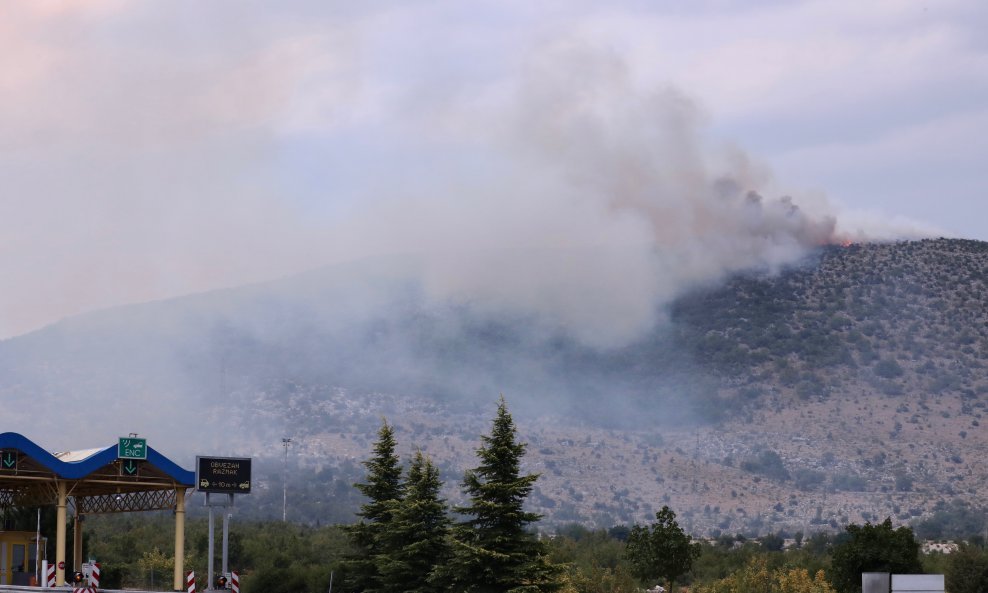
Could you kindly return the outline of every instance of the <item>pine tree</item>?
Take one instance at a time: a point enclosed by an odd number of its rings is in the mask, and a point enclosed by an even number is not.
[[[350,591],[369,593],[380,590],[380,581],[377,569],[379,557],[382,553],[382,536],[390,528],[395,508],[404,495],[400,462],[395,452],[396,444],[392,427],[384,420],[378,432],[378,439],[374,446],[374,455],[362,464],[367,468],[366,482],[353,485],[370,501],[362,505],[357,515],[362,518],[359,522],[346,528],[354,552],[346,560],[344,564],[347,586]]]
[[[538,478],[537,474],[521,475],[520,463],[527,445],[517,442],[514,424],[502,395],[490,435],[482,437],[482,446],[476,451],[481,465],[466,472],[462,488],[470,500],[467,506],[457,508],[456,512],[472,517],[454,528],[454,552],[450,564],[435,571],[433,581],[442,584],[446,590],[465,593],[538,593],[556,591],[561,587],[560,568],[548,562],[545,548],[537,538],[525,529],[540,519],[540,515],[524,511],[523,505]]]
[[[396,504],[389,529],[382,539],[383,552],[378,561],[378,568],[382,591],[412,593],[441,593],[444,589],[428,580],[435,566],[444,566],[449,559],[450,551],[448,540],[451,522],[447,515],[447,503],[439,496],[442,485],[438,469],[419,450],[415,455],[409,468],[404,499]]]
[[[667,505],[655,514],[656,522],[647,528],[636,524],[632,529],[626,546],[626,556],[630,562],[634,575],[643,581],[652,581],[656,579],[664,579],[668,582],[670,591],[676,579],[691,570],[693,562],[700,554],[699,545],[692,542],[692,537],[684,532],[675,519],[676,515]]]

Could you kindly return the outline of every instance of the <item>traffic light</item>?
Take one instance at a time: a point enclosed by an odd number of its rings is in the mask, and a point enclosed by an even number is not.
[[[222,589],[226,589],[228,581],[227,577],[225,575],[221,575],[216,578],[216,584],[217,588]]]
[[[81,571],[76,571],[72,573],[71,582],[75,584],[79,584],[83,582],[84,576]]]

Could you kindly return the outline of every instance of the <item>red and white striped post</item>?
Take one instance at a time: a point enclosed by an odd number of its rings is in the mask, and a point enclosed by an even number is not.
[[[240,593],[239,577],[238,573],[234,571],[235,572],[231,572],[231,588],[234,593]]]
[[[52,564],[47,564],[46,570],[45,581],[45,586],[49,588],[55,587],[56,581],[56,566],[53,562]]]
[[[100,564],[95,562],[92,566],[89,580],[89,584],[91,588],[99,588],[100,584],[101,571],[100,570]]]
[[[187,593],[196,593],[196,582],[195,575],[194,571],[188,571],[186,575],[186,589]]]

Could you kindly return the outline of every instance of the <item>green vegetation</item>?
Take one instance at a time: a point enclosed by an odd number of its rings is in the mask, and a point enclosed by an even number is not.
[[[482,436],[483,445],[477,451],[481,464],[465,474],[462,487],[469,498],[469,504],[455,510],[468,518],[456,526],[453,532],[453,557],[436,574],[436,580],[446,585],[447,591],[532,593],[554,591],[562,587],[558,576],[562,569],[548,562],[547,552],[536,536],[526,530],[541,516],[523,510],[523,505],[538,478],[537,474],[521,475],[520,462],[527,446],[516,441],[516,429],[502,396],[490,435]]]
[[[946,588],[952,593],[981,593],[988,590],[988,553],[983,549],[968,545],[962,545],[960,549],[950,555],[946,562]]]
[[[392,514],[393,538],[384,546],[394,563],[379,563],[379,591],[540,591],[538,577],[552,572],[551,586],[562,593],[639,593],[642,584],[653,585],[656,578],[675,579],[697,593],[826,593],[855,591],[860,582],[860,570],[889,570],[893,572],[939,571],[945,572],[951,593],[983,591],[988,587],[988,552],[975,545],[962,545],[957,553],[921,555],[910,528],[893,529],[889,520],[879,524],[849,525],[843,534],[769,534],[757,540],[738,535],[722,535],[713,540],[694,542],[677,526],[674,512],[664,507],[654,525],[591,530],[576,523],[558,528],[554,535],[540,541],[523,529],[516,549],[526,549],[525,556],[515,556],[519,566],[534,566],[529,582],[510,588],[478,582],[456,588],[420,578],[443,560],[449,538],[436,538],[448,527],[444,505],[437,495],[438,476],[425,455],[416,454],[406,472],[404,497]],[[351,531],[335,526],[315,528],[279,522],[233,522],[230,543],[230,565],[240,573],[244,593],[325,593],[333,576],[334,591],[349,592],[343,572],[358,550],[351,546]],[[87,554],[101,561],[107,586],[171,590],[170,554],[173,535],[171,513],[95,516],[86,521]],[[205,582],[206,521],[195,518],[188,523],[188,566]],[[670,557],[689,558],[689,567],[681,573],[683,563],[666,570],[661,564]],[[393,554],[399,541],[407,544],[407,555]],[[651,556],[644,571],[638,558]],[[511,551],[494,557],[507,561]],[[458,528],[470,528],[466,519]],[[486,440],[484,450],[495,448]]]
[[[956,500],[949,504],[939,505],[931,516],[917,523],[915,527],[917,536],[923,539],[939,540],[944,538],[967,539],[973,541],[977,539],[983,539],[982,534],[985,527],[985,509],[977,508],[961,500]]]
[[[405,485],[402,481],[400,460],[395,452],[396,444],[392,427],[384,421],[378,432],[378,439],[375,444],[373,457],[364,463],[368,471],[365,483],[359,483],[354,486],[369,500],[358,511],[359,522],[346,528],[355,552],[348,558],[345,565],[346,585],[351,591],[381,591],[381,581],[378,569],[379,563],[387,561],[387,555],[390,551],[386,537],[391,528],[392,517],[399,503],[404,497]]]
[[[438,469],[419,451],[414,457],[403,481],[392,427],[385,421],[379,431],[372,458],[363,463],[368,471],[365,482],[354,485],[369,500],[361,506],[359,523],[345,527],[352,549],[342,566],[347,590],[358,593],[437,592],[441,591],[470,592],[543,593],[561,589],[563,567],[550,563],[545,546],[529,529],[541,516],[524,510],[524,503],[532,492],[538,474],[521,474],[521,461],[527,445],[517,442],[515,426],[502,396],[490,434],[481,437],[483,445],[476,451],[481,465],[466,472],[461,486],[470,503],[454,510],[465,519],[451,526],[446,506],[439,494],[442,487]]]
[[[353,488],[365,496],[356,525],[326,527],[234,521],[230,544],[230,565],[241,574],[245,593],[314,593],[326,591],[332,578],[336,589],[349,592],[494,592],[631,593],[660,580],[689,585],[694,592],[849,593],[857,589],[861,571],[917,572],[922,570],[947,573],[951,592],[984,590],[988,580],[988,561],[979,532],[983,512],[960,501],[939,501],[931,517],[917,508],[895,508],[899,520],[924,515],[916,530],[947,537],[968,533],[970,542],[955,555],[932,553],[921,557],[912,527],[893,528],[891,519],[872,524],[873,515],[862,513],[865,525],[850,524],[839,536],[750,530],[732,535],[718,531],[709,540],[695,541],[681,528],[670,506],[662,506],[651,525],[619,525],[596,531],[572,523],[547,538],[534,532],[540,517],[529,510],[539,475],[521,472],[527,445],[518,441],[515,426],[502,397],[489,433],[481,437],[477,467],[467,471],[461,484],[466,502],[452,514],[442,496],[442,473],[420,449],[403,466],[392,427],[385,420],[365,462],[366,476]],[[103,563],[105,586],[170,590],[172,575],[172,516],[166,513],[88,517],[84,524],[86,553]],[[187,567],[205,579],[206,521],[192,516],[187,527]],[[748,461],[761,477],[785,467],[779,454],[764,448]],[[32,528],[37,516],[29,508],[5,513],[10,528]],[[865,458],[872,465],[886,467],[895,476],[904,471],[892,456],[880,451]],[[824,473],[798,468],[789,479],[794,483],[814,486],[825,479]],[[819,506],[814,524],[836,526],[834,510]],[[795,496],[776,502],[772,512],[782,513],[794,503]],[[834,474],[832,485],[853,482],[853,475]],[[610,485],[616,496],[628,496],[619,483]],[[51,517],[47,511],[41,519],[50,532]]]
[[[230,567],[240,573],[244,593],[298,593],[327,591],[332,570],[338,587],[343,557],[351,553],[346,534],[338,527],[315,528],[280,522],[240,522],[235,519],[231,523],[229,550]],[[133,514],[99,515],[87,518],[84,531],[86,556],[98,560],[102,566],[102,585],[107,588],[133,588],[164,591],[171,591],[173,587],[172,554],[174,542],[174,524],[171,512]],[[186,570],[195,570],[200,590],[204,589],[208,570],[206,564],[208,545],[207,521],[203,519],[191,519],[186,526],[187,545]],[[213,569],[220,570],[218,558]]]
[[[884,522],[877,524],[866,523],[862,526],[853,524],[845,528],[850,538],[833,549],[833,569],[832,580],[840,591],[861,591],[861,572],[885,572],[899,574],[911,574],[923,572],[919,556],[920,544],[915,540],[912,528],[904,527],[893,529],[891,519],[887,518]]]
[[[444,588],[428,580],[434,567],[448,562],[451,552],[448,539],[450,523],[445,502],[440,497],[441,483],[438,470],[427,457],[419,451],[415,455],[408,471],[406,496],[396,504],[389,529],[381,536],[384,552],[378,562],[381,590],[388,591],[403,591],[407,593],[440,593]]]
[[[693,562],[700,554],[699,546],[693,543],[691,536],[686,534],[675,520],[675,513],[666,506],[656,513],[656,522],[647,527],[636,525],[632,528],[628,541],[626,554],[631,564],[633,574],[642,581],[648,583],[660,579],[666,582],[670,591],[678,578],[691,570]]]
[[[746,471],[763,475],[771,479],[779,481],[785,481],[789,479],[790,475],[778,453],[770,450],[763,450],[756,457],[746,460],[741,464],[741,468]]]
[[[808,569],[801,567],[789,567],[770,569],[766,556],[759,556],[751,559],[745,567],[724,578],[705,586],[701,585],[694,590],[698,593],[835,593],[835,590],[827,579],[823,570],[819,570],[811,577]]]

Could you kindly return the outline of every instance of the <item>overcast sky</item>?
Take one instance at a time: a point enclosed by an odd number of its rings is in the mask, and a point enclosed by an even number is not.
[[[988,4],[977,0],[907,1],[513,1],[331,2],[20,0],[0,7],[0,338],[17,335],[79,312],[273,278],[325,264],[432,244],[450,250],[483,234],[483,223],[498,230],[470,247],[484,249],[510,244],[515,225],[531,219],[530,237],[551,234],[570,247],[569,226],[599,243],[640,231],[625,219],[597,238],[589,215],[558,214],[580,200],[539,198],[555,181],[518,173],[542,161],[525,153],[532,143],[593,169],[593,155],[572,155],[574,143],[612,141],[617,150],[647,153],[668,170],[678,162],[677,145],[707,156],[687,162],[708,174],[713,162],[731,160],[732,178],[762,192],[792,195],[811,214],[835,218],[838,233],[852,238],[939,235],[988,240]],[[545,120],[569,115],[565,135],[540,129]],[[588,101],[596,118],[587,134],[578,134]],[[628,143],[607,136],[610,126],[632,134],[645,129]]]

